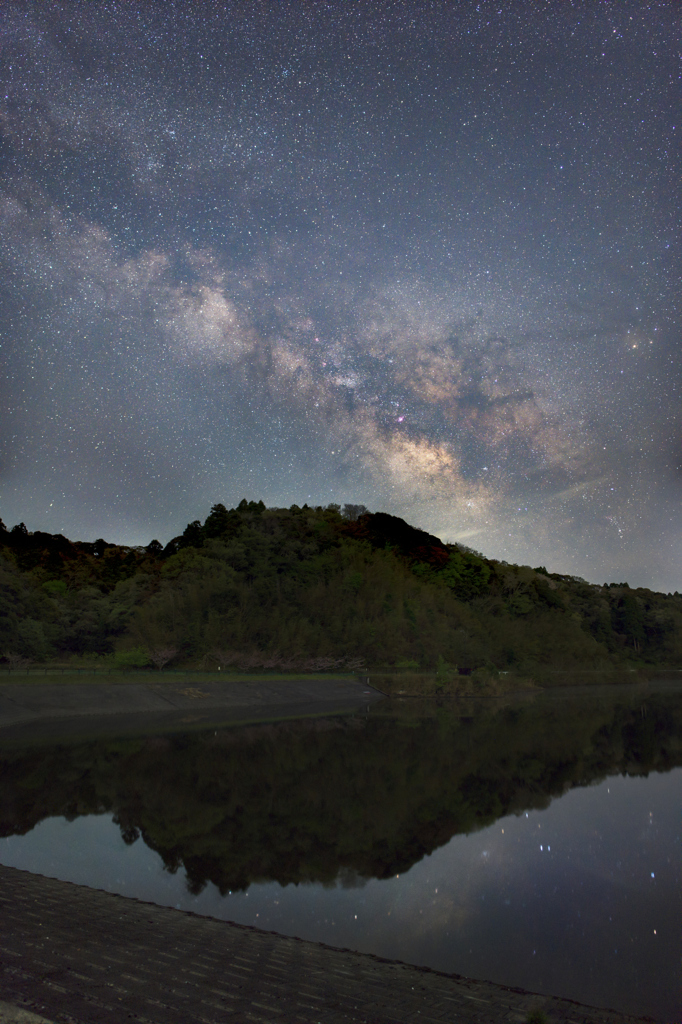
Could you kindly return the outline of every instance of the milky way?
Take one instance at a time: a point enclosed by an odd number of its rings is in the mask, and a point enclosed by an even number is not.
[[[243,496],[275,505],[361,502],[493,556],[583,576],[682,591],[682,532],[679,513],[682,462],[681,325],[680,6],[675,2],[446,2],[90,3],[5,3],[0,14],[0,320],[3,366],[0,512],[6,524],[134,544],[167,539],[218,501],[234,506]]]

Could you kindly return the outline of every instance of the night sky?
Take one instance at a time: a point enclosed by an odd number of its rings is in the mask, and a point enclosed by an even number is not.
[[[496,557],[586,577],[682,591],[682,325],[681,8],[678,2],[399,0],[272,0],[268,2],[5,2],[0,13],[0,416],[0,514],[6,524],[132,544],[165,541],[220,500],[230,507],[244,497],[275,506],[359,502]]]

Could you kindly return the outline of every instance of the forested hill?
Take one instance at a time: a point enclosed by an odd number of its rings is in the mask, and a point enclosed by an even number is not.
[[[8,531],[0,520],[0,650],[5,665],[62,661],[77,656],[101,656],[101,664],[291,669],[300,670],[387,668],[449,671],[456,674],[511,671],[532,676],[556,670],[614,670],[624,665],[682,665],[682,597],[629,588],[626,583],[595,586],[578,578],[489,559],[461,545],[445,543],[395,517],[354,507],[267,509],[262,502],[243,502],[234,510],[216,504],[204,522],[195,521],[164,547],[155,539],[146,548],[70,541],[62,536],[29,531],[21,524]]]

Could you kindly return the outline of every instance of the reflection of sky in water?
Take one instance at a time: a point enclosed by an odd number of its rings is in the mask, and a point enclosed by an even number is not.
[[[173,876],[164,870],[161,858],[139,840],[128,848],[109,815],[84,817],[68,823],[63,817],[45,820],[28,834],[0,840],[0,863],[183,909],[440,969],[577,999],[582,1002],[677,1019],[681,1007],[682,895],[680,888],[682,768],[666,774],[640,778],[614,777],[596,786],[573,790],[544,810],[502,819],[493,826],[470,836],[458,836],[397,878],[358,884],[353,879],[329,888],[316,885],[253,884],[247,892],[222,897],[210,883],[197,898],[187,893],[183,873]]]

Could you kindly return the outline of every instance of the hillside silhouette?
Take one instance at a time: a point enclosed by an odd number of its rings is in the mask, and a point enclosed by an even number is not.
[[[0,520],[0,649],[5,667],[67,662],[75,657],[118,668],[141,666],[325,671],[330,670],[436,673],[436,679],[490,680],[506,673],[547,682],[573,681],[572,673],[620,673],[628,668],[677,667],[682,661],[682,597],[619,584],[592,585],[579,578],[489,559],[462,545],[446,543],[392,515],[368,512],[361,506],[269,509],[262,503],[243,500],[236,509],[214,504],[204,522],[194,521],[165,546],[154,539],[145,547],[78,541],[16,526],[9,531]]]

